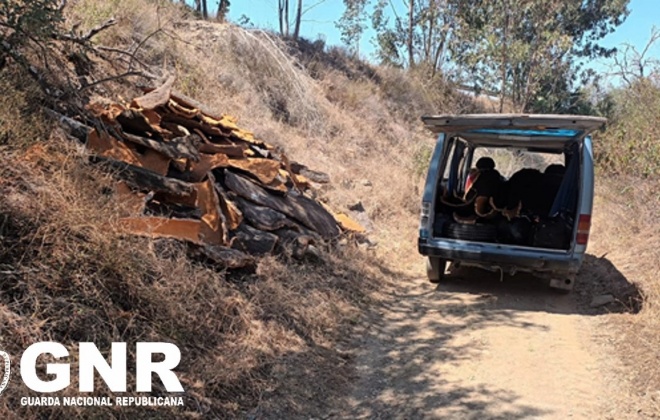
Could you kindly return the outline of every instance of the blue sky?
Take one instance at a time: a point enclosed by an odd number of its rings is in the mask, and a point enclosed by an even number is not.
[[[607,36],[601,43],[606,47],[619,46],[624,43],[632,44],[639,50],[643,49],[649,38],[654,24],[660,26],[660,0],[631,0],[629,4],[630,14],[624,23],[613,33]],[[304,7],[316,5],[304,15],[301,31],[304,37],[314,40],[321,38],[325,40],[328,45],[341,45],[340,34],[335,25],[343,10],[343,0],[304,0]],[[277,12],[277,0],[232,0],[229,19],[237,23],[242,15],[248,16],[253,24],[258,27],[274,30],[278,29]],[[368,58],[373,49],[368,32],[361,43],[361,53]],[[592,64],[593,68],[600,72],[607,72],[611,62],[606,60],[601,60]],[[655,45],[651,52],[654,57],[660,58],[660,42]]]

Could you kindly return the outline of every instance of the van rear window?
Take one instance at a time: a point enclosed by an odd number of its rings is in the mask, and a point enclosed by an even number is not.
[[[536,169],[542,172],[550,165],[555,164],[564,165],[565,161],[563,154],[532,152],[521,149],[515,149],[491,148],[479,147],[474,150],[473,162],[477,162],[481,157],[489,157],[494,160],[496,168],[503,177],[509,178],[520,169],[525,168]]]

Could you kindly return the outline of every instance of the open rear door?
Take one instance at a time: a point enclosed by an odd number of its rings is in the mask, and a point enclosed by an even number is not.
[[[606,122],[605,118],[590,116],[570,115],[534,114],[466,114],[464,115],[443,115],[423,116],[422,119],[427,129],[437,133],[441,132],[450,133],[463,132],[481,129],[502,129],[547,131],[570,130],[576,134],[587,135],[603,126]]]

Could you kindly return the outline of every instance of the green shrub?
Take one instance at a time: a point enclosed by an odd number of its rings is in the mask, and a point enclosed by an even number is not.
[[[434,144],[426,142],[428,143],[420,143],[414,151],[412,159],[413,172],[416,178],[420,178],[425,177],[428,170],[429,165],[434,149]]]
[[[0,25],[3,29],[0,32],[0,41],[7,44],[12,48],[19,47],[29,41],[35,41],[47,39],[56,32],[63,19],[58,0],[5,0],[0,3]]]
[[[595,153],[596,161],[599,167],[611,173],[651,177],[660,175],[660,77],[655,76],[637,80],[627,87],[611,92],[608,100],[614,102],[614,107],[607,130],[597,135],[595,140]]]

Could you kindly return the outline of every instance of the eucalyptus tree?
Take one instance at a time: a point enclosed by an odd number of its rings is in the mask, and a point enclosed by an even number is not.
[[[574,82],[593,74],[581,72],[581,63],[595,58],[612,56],[616,49],[602,47],[598,42],[623,22],[628,13],[627,6],[629,0],[497,0],[456,0],[456,35],[452,47],[452,58],[460,70],[465,81],[479,89],[498,93],[501,111],[506,101],[515,111],[526,111],[538,103],[560,102],[561,96],[570,95]]]

